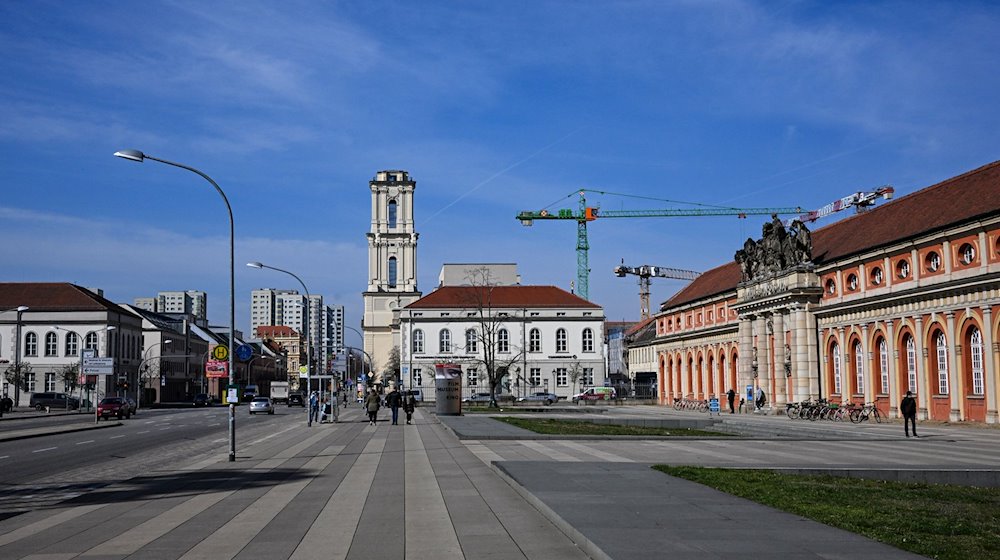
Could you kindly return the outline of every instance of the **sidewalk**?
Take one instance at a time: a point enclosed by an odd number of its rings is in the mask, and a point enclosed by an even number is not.
[[[566,450],[580,448],[577,455],[562,454],[562,460],[484,461],[425,408],[417,408],[415,425],[369,425],[358,407],[341,410],[341,422],[304,428],[291,416],[269,436],[238,443],[238,460],[230,464],[223,449],[212,456],[142,474],[44,510],[36,510],[0,520],[0,549],[4,558],[265,558],[322,559],[435,558],[545,559],[654,557],[723,559],[743,551],[753,557],[830,558],[832,550],[845,557],[915,558],[888,546],[650,470],[647,463],[620,462],[610,453],[604,461],[593,461],[597,451],[567,441]],[[476,423],[478,432],[487,435],[491,424],[500,437],[506,425],[472,415],[458,419]],[[546,446],[550,443],[525,441],[523,445]]]

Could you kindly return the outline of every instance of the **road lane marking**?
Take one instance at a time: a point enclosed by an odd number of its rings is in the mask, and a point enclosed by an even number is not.
[[[56,449],[58,449],[58,447],[48,447],[50,448],[45,448],[32,451],[32,453],[36,453],[48,451]]]
[[[125,437],[124,433],[123,435],[112,436],[110,439],[115,439]]]
[[[137,432],[137,436],[139,434],[145,434],[151,432],[148,430],[144,431],[141,431]]]
[[[4,459],[9,458],[9,456],[0,456],[0,459]]]
[[[94,443],[95,440],[86,440],[88,441],[84,441],[76,443],[76,445],[88,444],[89,443]]]

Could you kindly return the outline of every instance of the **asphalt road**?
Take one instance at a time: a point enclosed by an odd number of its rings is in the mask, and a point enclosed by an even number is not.
[[[0,512],[0,519],[25,510],[48,506],[110,484],[164,467],[172,463],[200,456],[228,452],[228,407],[213,407],[200,409],[144,410],[129,420],[100,429],[60,434],[3,442],[0,446]],[[254,440],[281,434],[291,438],[306,427],[304,409],[279,406],[274,415],[261,414],[249,415],[246,407],[238,407],[236,426],[238,456],[240,447]],[[93,416],[68,415],[4,422],[2,429],[20,429],[61,423],[94,422]]]

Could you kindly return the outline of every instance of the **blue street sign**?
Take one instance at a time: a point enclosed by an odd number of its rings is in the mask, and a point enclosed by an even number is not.
[[[253,349],[250,345],[246,344],[241,344],[236,351],[236,357],[242,361],[246,361],[252,358],[253,354]]]
[[[720,404],[718,398],[710,398],[709,401],[709,411],[715,413],[720,412]]]

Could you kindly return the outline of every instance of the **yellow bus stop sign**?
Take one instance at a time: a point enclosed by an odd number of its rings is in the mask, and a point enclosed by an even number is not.
[[[229,355],[229,350],[227,346],[219,344],[221,345],[216,345],[212,351],[212,355],[214,359],[221,361],[226,360]]]

